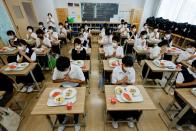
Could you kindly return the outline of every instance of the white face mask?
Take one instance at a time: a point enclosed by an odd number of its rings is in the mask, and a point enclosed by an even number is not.
[[[127,25],[124,25],[124,28],[127,28]]]
[[[77,50],[81,48],[81,46],[80,45],[76,45],[75,47]]]
[[[144,34],[143,39],[146,39],[147,37],[147,35],[145,35]]]
[[[24,51],[25,49],[25,47],[21,46],[20,47],[19,45],[18,50]]]
[[[64,26],[60,25],[59,28],[62,29],[63,27]]]
[[[133,32],[136,32],[136,29],[134,27]]]
[[[48,30],[50,34],[51,32],[52,34],[53,30]]]
[[[113,42],[112,44],[115,49],[118,45],[116,42]]]
[[[28,29],[28,32],[32,33],[32,29]]]
[[[149,26],[144,26],[145,29],[149,28],[147,27]]]
[[[166,39],[170,39],[171,35],[170,34],[166,34],[165,37]]]
[[[68,26],[68,23],[66,23],[66,26]]]
[[[88,26],[85,26],[85,30],[88,30]]]
[[[9,36],[8,35],[9,39],[14,39],[14,36]]]
[[[48,17],[51,18],[53,17],[49,15]]]
[[[43,26],[41,25],[39,25],[39,28],[43,28]]]

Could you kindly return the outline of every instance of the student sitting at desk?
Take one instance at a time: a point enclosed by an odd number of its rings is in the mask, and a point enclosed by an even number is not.
[[[120,31],[124,26],[125,20],[123,19],[121,19],[121,23],[118,27],[118,31]]]
[[[1,97],[0,98],[0,106],[2,107],[6,106],[6,105],[9,101],[9,99],[10,101],[13,95],[13,91],[14,87],[13,85],[14,81],[12,79],[0,72],[0,84],[1,82],[0,87],[0,91],[5,91],[5,94]]]
[[[17,37],[14,31],[10,30],[8,32],[7,30],[7,35],[9,38],[9,42],[8,40],[9,47],[13,47],[17,48],[17,46],[18,46],[20,42],[26,42],[22,39],[17,38]],[[8,56],[7,59],[8,64],[9,63],[17,61],[16,60],[16,56]]]
[[[77,86],[85,82],[85,77],[83,73],[81,68],[80,67],[75,65],[71,65],[69,58],[61,56],[57,59],[56,64],[56,66],[54,70],[52,78],[53,82],[57,83],[66,82],[73,83],[77,83]],[[63,131],[65,127],[65,125],[67,121],[66,115],[57,115],[57,119],[58,119],[60,124],[65,124],[61,126],[59,126],[58,131]],[[79,131],[80,129],[80,125],[78,125],[79,119],[79,114],[75,114],[74,117],[75,131]]]
[[[32,26],[28,26],[27,29],[28,32],[26,36],[26,42],[32,47],[34,47],[36,43],[36,40],[37,36],[34,32],[34,28]]]
[[[83,34],[84,38],[87,42],[85,46],[83,43],[83,45],[87,50],[87,48],[91,48],[91,36],[90,29],[84,29]]]
[[[105,30],[108,26],[108,24],[106,23],[104,23],[102,29],[101,28],[101,33],[99,35],[101,38],[105,36]]]
[[[71,41],[72,35],[71,34],[72,28],[69,24],[68,21],[65,21],[65,26],[64,26],[67,32],[67,37],[69,41]]]
[[[191,88],[196,87],[196,60],[195,60],[192,62],[192,66],[187,68],[183,68],[181,72],[179,72],[178,76],[177,74],[176,83],[176,88]],[[177,123],[177,124],[176,128],[180,131],[184,130],[183,129],[182,126],[186,124],[188,124],[188,127],[192,130],[194,130],[195,129],[193,125],[193,124],[196,125],[196,114],[194,113],[193,113],[192,109],[189,109],[184,115]],[[179,105],[183,108],[184,108],[186,104],[185,103],[174,91],[174,95],[175,99]]]
[[[73,47],[71,55],[73,60],[86,60],[86,55],[87,57],[86,51],[83,47],[81,43],[81,40],[79,38],[75,38],[74,43],[74,49]]]
[[[124,46],[124,53],[127,54],[132,54],[133,47],[135,40],[137,37],[137,30],[135,25],[132,25],[130,29],[130,32],[128,34],[128,38],[126,44]]]
[[[122,67],[120,66],[114,68],[112,74],[112,84],[119,85],[131,85],[135,83],[135,76],[136,78],[135,69],[133,67],[133,62],[134,64],[133,58],[130,56],[125,56],[122,60]],[[113,128],[118,128],[118,120],[128,120],[128,126],[131,128],[135,127],[134,126],[134,122],[132,121],[138,121],[140,116],[141,116],[142,112],[143,111],[111,111],[110,114],[113,120],[112,119],[112,124]]]
[[[59,30],[58,34],[59,40],[61,40],[65,45],[67,43],[66,38],[67,40],[67,32],[63,25],[64,24],[60,22],[59,25]]]
[[[26,42],[20,42],[18,46],[19,52],[17,56],[17,62],[20,63],[26,62],[31,63],[37,62],[36,61],[36,53],[30,48]],[[23,83],[24,85],[22,89],[21,88],[21,92],[25,92],[27,91],[28,93],[33,91],[33,87],[32,83],[34,83],[34,82],[30,74],[30,73],[26,76],[17,76],[16,78],[16,82],[19,83]],[[45,79],[41,69],[39,65],[37,64],[35,68],[32,71],[33,74],[37,82],[41,82]]]
[[[102,39],[97,42],[100,43],[101,47],[102,45],[104,50],[105,56],[107,58],[112,57],[113,53],[113,50],[110,50],[113,48],[112,43],[112,37],[113,37],[110,32],[110,30],[108,27],[105,31],[105,35]]]
[[[89,40],[85,37],[83,33],[79,33],[79,38],[83,47],[85,48],[83,49],[87,49],[89,47],[88,43],[89,45]]]
[[[149,35],[148,44],[150,44],[150,45],[159,43],[161,41],[159,37],[158,26],[154,27],[153,33],[152,31]]]
[[[43,30],[45,34],[46,32],[47,34],[47,29],[45,27],[43,22],[39,22],[38,25],[39,23],[39,29]]]
[[[142,33],[142,31],[146,31],[147,33],[147,39],[149,36],[149,28],[147,23],[145,23],[144,22],[143,27],[141,31]]]
[[[140,34],[139,38],[136,38],[135,40],[134,47],[138,50],[143,50],[147,49],[146,41],[147,33],[146,31],[142,31]],[[141,60],[145,59],[146,57],[146,55],[140,55],[136,56],[137,58],[138,64],[141,64]]]
[[[113,43],[113,49],[110,50],[113,50],[113,57],[120,58],[120,59],[124,57],[123,47],[120,45],[119,40],[120,38],[116,36],[115,35],[112,39]]]
[[[164,38],[163,36],[162,40],[167,40],[169,44],[168,46],[171,47],[172,45],[172,37],[171,30],[167,30],[165,33]]]
[[[58,33],[56,32],[54,32],[54,28],[51,26],[49,26],[48,29],[48,37],[52,45],[52,49],[51,47],[52,51],[52,53],[56,54],[57,58],[60,54],[60,40],[58,38]]]
[[[186,46],[186,50],[181,52],[178,57],[176,61],[178,63],[180,63],[182,61],[190,60],[194,59],[194,55],[196,50],[196,43],[192,42],[190,44],[189,42]]]

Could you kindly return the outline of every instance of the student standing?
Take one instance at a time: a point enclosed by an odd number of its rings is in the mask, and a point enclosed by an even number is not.
[[[71,65],[70,62],[69,58],[61,56],[57,59],[56,64],[56,66],[54,70],[52,78],[53,82],[57,83],[66,82],[77,83],[78,85],[78,86],[84,82],[85,82],[85,78],[81,68],[80,67],[75,65]],[[67,119],[66,115],[57,115],[57,119],[58,119],[60,124],[64,124],[61,126],[59,126],[58,131],[63,131],[65,127],[66,121],[67,123]],[[75,131],[79,131],[80,130],[79,119],[79,114],[74,114],[74,117]]]
[[[55,26],[55,22],[54,18],[53,18],[51,13],[48,13],[47,16],[47,23],[48,27],[52,26],[56,31]]]
[[[63,23],[59,23],[59,33],[58,31],[59,40],[60,40],[64,43],[66,44],[67,43],[66,38],[67,40],[67,32],[64,26],[63,27]]]
[[[118,66],[113,69],[112,76],[112,84],[119,85],[131,85],[135,83],[135,78],[136,76],[135,71],[133,67],[133,62],[134,64],[133,58],[130,56],[125,56],[122,60],[122,66]],[[128,126],[131,128],[135,127],[134,126],[134,122],[135,120],[138,121],[142,113],[142,111],[111,111],[110,114],[112,118],[112,124],[113,128],[118,128],[118,120],[128,120]]]
[[[34,47],[36,43],[37,36],[34,32],[34,28],[32,26],[28,26],[27,29],[26,42],[32,47]]]

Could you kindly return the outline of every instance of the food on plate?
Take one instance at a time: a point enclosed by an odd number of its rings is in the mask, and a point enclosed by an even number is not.
[[[8,67],[11,69],[14,69],[18,66],[14,65],[9,65]]]
[[[60,89],[54,89],[50,92],[49,97],[53,99],[54,98],[57,96],[60,96],[62,92],[62,90]]]
[[[55,97],[61,94],[61,92],[54,92],[52,95],[52,97]]]
[[[66,93],[65,92],[66,97],[70,97],[73,91],[70,89],[68,89]]]
[[[64,90],[63,93],[64,98],[71,98],[75,96],[77,92],[75,88],[68,88]]]
[[[115,89],[116,94],[121,94],[123,91],[123,87],[119,86],[118,85]]]
[[[129,94],[126,92],[125,91],[122,95],[124,96],[122,97],[128,101],[131,101],[132,100],[130,94]]]
[[[57,95],[54,99],[54,102],[57,104],[62,104],[65,100],[63,97],[59,95],[58,97]]]

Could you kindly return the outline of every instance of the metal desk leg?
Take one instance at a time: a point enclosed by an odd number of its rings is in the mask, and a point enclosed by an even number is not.
[[[147,79],[148,74],[149,74],[150,69],[149,66],[145,76],[143,80],[143,84],[145,84]]]
[[[40,91],[40,88],[31,70],[30,72],[31,76],[36,86],[38,91]]]
[[[164,91],[167,95],[172,87],[173,83],[172,84],[171,82],[172,78],[177,76],[177,72],[172,72],[172,73],[166,83],[164,89]],[[171,83],[171,84],[169,87],[169,83]],[[167,88],[168,86],[168,90]]]
[[[51,119],[50,115],[46,115],[46,117],[51,127],[51,130],[54,131],[54,125]]]

